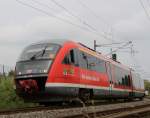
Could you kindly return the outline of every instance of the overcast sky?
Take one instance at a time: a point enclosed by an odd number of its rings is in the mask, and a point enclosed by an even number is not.
[[[63,9],[53,3],[53,0],[18,0],[26,4],[31,5],[43,11],[41,12],[36,10],[18,3],[16,0],[0,0],[0,38],[0,64],[5,64],[9,66],[14,66],[16,62],[19,55],[25,46],[38,41],[48,39],[70,39],[79,42],[83,43],[92,48],[93,48],[93,41],[97,40],[98,44],[111,43],[112,41],[106,39],[102,36],[107,36],[108,39],[110,39],[113,33],[113,39],[117,42],[123,42],[132,41],[134,50],[138,52],[133,57],[130,53],[126,53],[122,51],[131,51],[128,49],[118,51],[118,60],[130,66],[137,66],[139,71],[143,71],[141,73],[146,75],[142,78],[150,78],[150,61],[150,57],[149,53],[150,47],[150,21],[148,17],[145,13],[139,1],[140,0],[54,0],[57,2],[65,8]],[[150,2],[147,0],[142,0],[144,6],[150,16]],[[98,50],[105,54],[110,53],[110,48],[98,48]],[[87,24],[94,29],[92,31],[86,24]],[[68,14],[65,10],[66,9],[70,12]]]

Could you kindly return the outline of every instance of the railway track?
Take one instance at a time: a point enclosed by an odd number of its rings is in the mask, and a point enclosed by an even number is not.
[[[87,106],[83,105],[83,106],[72,108],[72,106],[68,107],[70,106],[60,106],[42,107],[44,106],[29,108],[21,109],[17,109],[5,111],[0,111],[0,118],[21,118],[30,117],[35,118],[33,117],[39,118],[43,117],[52,118],[56,117],[59,118],[96,118],[98,117],[103,118],[126,118],[128,115],[128,118],[131,116],[138,114],[142,114],[148,112],[150,112],[150,100],[147,99],[143,101],[137,101],[126,103],[120,103],[103,105],[93,106]],[[130,117],[132,118],[136,117],[134,116],[135,117]]]
[[[120,100],[122,101],[114,101],[112,102],[111,100],[111,102],[107,100],[101,100],[101,101],[88,104],[85,105],[82,101],[79,100],[77,101],[81,103],[79,104],[74,105],[76,104],[64,104],[66,105],[62,104],[64,105],[60,104],[55,104],[47,106],[43,106],[41,105],[33,107],[20,108],[12,109],[0,110],[0,115],[10,114],[19,113],[34,112],[36,111],[47,110],[67,109],[72,108],[82,108],[84,106],[88,107],[91,106],[107,105],[113,104],[124,103],[124,101]],[[136,101],[131,101],[134,102],[138,102]]]
[[[150,114],[150,104],[146,104],[148,105],[144,105],[133,107],[122,108],[109,110],[103,111],[91,112],[89,113],[83,112],[83,114],[69,116],[67,117],[63,117],[66,118],[143,118],[141,117],[148,115],[146,114]]]

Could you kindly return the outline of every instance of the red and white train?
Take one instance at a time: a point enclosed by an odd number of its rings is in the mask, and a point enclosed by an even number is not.
[[[119,98],[125,99],[129,99],[138,98],[142,99],[145,96],[144,91],[144,82],[137,73],[136,73],[131,69],[125,66],[118,62],[112,60],[105,57],[100,53],[96,52],[93,50],[81,44],[72,41],[64,40],[59,41],[55,40],[54,41],[50,40],[50,41],[41,42],[39,43],[33,44],[25,48],[16,64],[16,76],[15,81],[16,87],[16,91],[18,95],[24,98],[24,100],[36,102],[46,102],[67,100],[78,97],[83,100],[90,99],[121,99]]]

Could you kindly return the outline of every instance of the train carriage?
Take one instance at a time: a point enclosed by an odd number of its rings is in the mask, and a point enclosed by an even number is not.
[[[16,91],[18,95],[22,97],[26,100],[36,102],[44,102],[68,100],[78,97],[83,100],[94,99],[103,99],[122,98],[126,99],[131,98],[144,98],[144,90],[143,85],[136,87],[136,83],[135,81],[139,76],[132,76],[131,69],[119,63],[105,57],[100,53],[96,52],[93,50],[87,47],[82,44],[64,40],[58,41],[54,41],[50,40],[50,41],[41,42],[39,43],[33,44],[24,49],[16,65],[16,76],[15,80],[16,86]],[[142,84],[143,80],[140,79],[137,81]]]

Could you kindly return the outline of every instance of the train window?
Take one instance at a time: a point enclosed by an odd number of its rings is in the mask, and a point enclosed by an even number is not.
[[[63,64],[66,64],[75,65],[75,56],[73,48],[72,50],[69,51],[69,52],[65,57],[63,61]]]
[[[88,69],[91,70],[95,70],[96,63],[95,62],[95,58],[93,56],[89,55],[88,56],[87,60],[88,64]]]
[[[122,85],[125,85],[125,79],[126,78],[122,77]]]
[[[100,72],[106,72],[105,63],[106,62],[93,56],[84,52],[80,51],[78,53],[79,57],[78,55],[79,59],[78,57],[80,67],[83,68],[95,71]]]
[[[82,58],[85,60],[87,60],[87,55],[86,54],[82,52]]]
[[[66,55],[63,61],[63,64],[69,64],[70,62],[70,60],[69,55]]]
[[[107,72],[110,82],[110,84],[113,84],[112,77],[112,67],[111,63],[107,62]]]
[[[88,63],[87,56],[84,52],[80,51],[78,53],[79,66],[82,68],[88,69],[86,68],[88,68]]]
[[[128,86],[128,77],[129,76],[125,75],[125,85]]]
[[[129,74],[128,77],[128,85],[131,86],[131,78]]]
[[[121,81],[121,85],[128,86],[130,86],[130,72],[126,70],[119,67],[115,67],[115,77],[118,84],[120,84]]]
[[[50,56],[48,55],[52,55],[51,54],[55,56],[60,48],[60,46],[56,44],[53,44],[46,43],[42,44],[39,44],[31,45],[24,49],[24,50],[19,58],[18,62],[19,61],[25,61],[33,59],[50,59]]]
[[[119,79],[118,84],[119,85],[123,84],[122,83],[122,81],[121,83]]]
[[[96,70],[99,72],[106,72],[105,63],[106,62],[100,59],[97,59],[96,63],[97,61],[96,66]]]
[[[123,79],[122,78],[122,75],[121,68],[115,66],[115,75],[116,83],[119,84],[119,80]]]
[[[105,63],[104,61],[91,55],[87,54],[85,55],[87,55],[86,58],[88,64],[87,67],[90,71],[91,70],[99,72],[106,72]]]
[[[70,54],[71,63],[75,63],[74,50],[72,50],[71,49]]]

